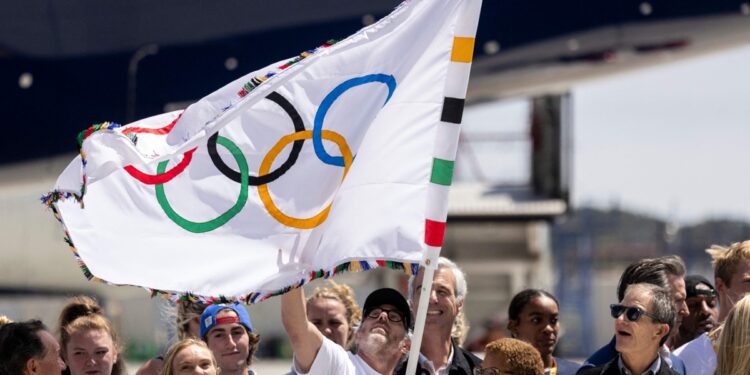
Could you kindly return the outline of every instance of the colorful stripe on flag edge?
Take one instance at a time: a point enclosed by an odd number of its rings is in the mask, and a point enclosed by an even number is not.
[[[250,81],[246,82],[237,93],[240,98],[244,97],[261,84],[278,73],[288,68],[306,58],[313,55],[322,49],[330,47],[339,41],[335,39],[330,39],[323,44],[313,49],[302,52],[297,56],[289,60],[285,63],[277,67],[277,71],[266,72],[266,74],[253,77]]]
[[[41,198],[43,203],[52,210],[54,216],[63,227],[64,234],[63,238],[70,248],[79,266],[85,277],[89,280],[97,282],[104,282],[103,280],[93,275],[81,257],[76,249],[68,231],[56,206],[56,202],[67,199],[73,198],[83,206],[83,202],[81,197],[72,193],[54,191]]]
[[[111,122],[103,122],[101,123],[95,124],[80,132],[77,137],[78,144],[79,148],[82,147],[83,141],[94,133],[99,131],[112,130],[121,127],[122,125],[117,123]]]
[[[189,292],[185,293],[180,293],[153,289],[149,289],[152,298],[159,297],[177,302],[182,301],[189,301],[193,303],[210,304],[230,302],[237,301],[249,305],[261,302],[272,297],[281,295],[294,289],[299,288],[317,279],[327,279],[335,275],[345,272],[357,272],[364,271],[376,268],[386,268],[401,271],[410,276],[416,274],[419,268],[419,263],[393,261],[389,260],[351,260],[337,265],[329,270],[322,270],[312,271],[308,273],[307,277],[303,278],[291,285],[272,292],[263,293],[259,292],[255,292],[239,297],[228,297],[224,296],[214,297],[207,297],[194,294]]]
[[[174,292],[148,288],[151,297],[160,297],[177,303],[188,302],[205,304],[226,303],[237,301],[248,305],[260,302],[275,296],[283,294],[293,289],[301,287],[317,279],[326,279],[344,272],[358,272],[378,268],[386,268],[401,271],[408,275],[415,275],[419,268],[419,263],[379,259],[377,260],[351,260],[338,264],[329,270],[319,270],[309,272],[306,277],[291,285],[272,292],[265,293],[255,292],[240,297],[212,296],[202,296],[189,292]],[[71,249],[82,272],[88,280],[105,284],[119,286],[128,284],[118,284],[109,282],[93,275],[86,264],[80,256],[73,242],[58,210],[55,204],[59,201],[72,198],[82,203],[81,197],[75,194],[54,191],[42,197],[42,202],[53,211],[54,216],[62,226],[65,234],[64,239]]]
[[[87,162],[86,154],[84,151],[82,146],[84,141],[94,133],[104,131],[112,131],[115,129],[122,127],[122,125],[114,122],[102,122],[91,126],[78,134],[77,138],[82,165],[83,169],[82,174],[82,181],[79,202],[83,208],[83,201],[82,199],[86,192],[87,180],[85,169]],[[129,139],[135,144],[137,140],[135,134],[129,135]]]

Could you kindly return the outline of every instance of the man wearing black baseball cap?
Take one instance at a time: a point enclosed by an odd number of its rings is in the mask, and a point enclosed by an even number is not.
[[[297,374],[375,374],[390,375],[410,348],[410,334],[412,324],[409,306],[402,294],[393,289],[387,288],[378,289],[368,296],[363,307],[363,319],[353,338],[357,352],[353,354],[323,336],[319,331],[307,318],[305,308],[304,295],[300,287],[283,295],[281,304],[282,320],[291,342],[294,353],[294,369]]]
[[[407,330],[412,330],[412,320],[409,306],[406,300],[400,292],[390,288],[381,288],[368,295],[363,308],[363,316],[367,317],[372,314],[374,310],[378,309],[382,305],[390,304],[394,306],[403,318],[403,324]]]
[[[690,275],[685,277],[686,291],[686,301],[689,311],[689,315],[684,318],[676,336],[673,339],[674,346],[677,348],[703,334],[711,331],[718,326],[718,296],[715,288],[707,279],[699,275]]]

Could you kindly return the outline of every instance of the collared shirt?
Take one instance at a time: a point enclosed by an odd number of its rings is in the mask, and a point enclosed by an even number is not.
[[[658,353],[658,357],[662,358],[667,365],[671,368],[673,365],[670,355],[671,352],[669,348],[664,343],[659,349]]]
[[[585,361],[582,368],[591,367],[595,367],[603,365],[617,358],[618,353],[615,348],[616,344],[616,340],[614,336],[609,343],[598,350]],[[670,359],[671,364],[668,366],[673,370],[679,374],[684,375],[686,374],[685,365],[680,358],[677,358],[673,353],[669,353],[668,349],[664,350],[660,349],[660,355],[662,360],[666,362],[664,356]]]
[[[445,373],[451,375],[472,375],[474,368],[480,366],[482,360],[471,353],[459,347],[453,339],[451,341],[452,346],[451,351],[451,355]],[[394,373],[398,375],[405,375],[407,363],[407,360],[403,360]],[[430,371],[424,367],[420,354],[420,359],[418,362],[417,374],[426,374]]]
[[[661,356],[659,355],[656,356],[656,359],[646,371],[641,374],[633,374],[626,368],[621,355],[618,355],[618,366],[622,375],[655,375],[659,371],[661,364]]]
[[[425,356],[420,352],[419,358],[419,362],[425,370],[426,370],[432,375],[449,375],[450,366],[453,360],[453,345],[450,345],[450,350],[447,362],[443,366],[436,370],[432,361]]]
[[[717,365],[717,356],[712,343],[711,336],[703,332],[700,336],[676,349],[674,352],[685,364],[686,370],[686,375],[714,375]]]

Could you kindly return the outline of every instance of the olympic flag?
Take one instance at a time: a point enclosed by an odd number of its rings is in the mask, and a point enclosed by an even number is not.
[[[337,43],[329,43],[241,77],[180,112],[165,113],[123,126],[112,123],[96,124],[80,134],[81,154],[62,172],[53,191],[42,199],[59,219],[87,277],[112,284],[141,286],[172,297],[188,294],[209,302],[223,298],[253,303],[315,279],[340,272],[390,266],[412,273],[430,248],[439,248],[445,224],[447,191],[450,182],[480,3],[475,0],[414,0],[403,3],[382,20]]]

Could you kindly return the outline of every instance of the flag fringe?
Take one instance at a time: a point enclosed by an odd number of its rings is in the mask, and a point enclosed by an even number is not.
[[[330,39],[323,44],[313,49],[302,52],[297,56],[289,60],[285,63],[277,67],[278,71],[282,71],[288,68],[306,58],[313,55],[320,50],[332,46],[339,41],[335,39]],[[247,81],[237,93],[238,97],[244,97],[261,84],[278,73],[279,72],[267,72],[266,74],[254,77],[248,82]]]
[[[344,272],[357,272],[370,270],[376,268],[384,268],[401,271],[410,276],[418,274],[419,263],[413,262],[405,262],[382,259],[375,260],[350,260],[336,265],[329,270],[320,269],[308,272],[306,277],[288,286],[272,292],[253,292],[239,297],[215,296],[203,296],[190,292],[181,292],[167,291],[150,288],[146,288],[150,294],[151,298],[158,297],[177,303],[186,302],[206,304],[240,302],[249,305],[260,302],[275,296],[281,295],[291,290],[302,287],[316,279],[326,279]],[[67,192],[52,191],[41,198],[42,203],[52,210],[55,217],[62,226],[64,233],[64,240],[70,247],[82,272],[88,280],[109,285],[127,285],[112,283],[94,276],[79,254],[56,206],[56,202],[73,198],[82,205],[83,203],[82,197],[76,194]]]

